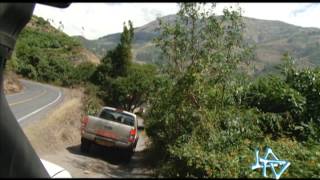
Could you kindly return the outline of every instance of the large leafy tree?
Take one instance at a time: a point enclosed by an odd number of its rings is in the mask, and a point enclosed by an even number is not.
[[[148,101],[148,98],[151,92],[154,88],[154,83],[156,71],[155,67],[151,65],[136,64],[132,62],[132,57],[131,46],[134,35],[132,23],[130,20],[128,28],[125,23],[124,26],[123,31],[120,38],[120,42],[115,49],[108,51],[106,55],[102,60],[100,65],[98,66],[91,79],[95,84],[99,86],[99,95],[102,99],[106,105],[124,109],[128,111],[132,111]]]
[[[125,110],[133,112],[137,107],[139,107],[145,103],[147,103],[149,97],[151,93],[154,89],[154,85],[156,70],[154,66],[148,65],[133,64],[128,71],[128,76],[124,77],[118,77],[114,79],[109,79],[108,83],[104,83],[101,87],[101,91],[100,95],[105,103],[106,104],[119,108],[125,109]]]
[[[125,23],[124,24],[123,31],[120,37],[120,43],[113,49],[108,51],[104,57],[102,58],[101,63],[97,68],[91,79],[91,81],[98,85],[107,81],[109,77],[114,78],[121,76],[123,77],[127,75],[129,69],[132,62],[132,54],[131,50],[132,45],[131,45],[134,35],[132,23],[133,22],[129,21],[129,28],[127,27]]]
[[[202,114],[203,109],[210,107],[212,109],[217,110],[224,107],[227,102],[226,94],[233,89],[234,74],[238,69],[238,65],[245,62],[248,50],[244,45],[242,38],[242,31],[244,27],[239,10],[231,11],[225,9],[222,16],[216,16],[213,12],[215,5],[214,3],[210,9],[204,7],[204,5],[195,3],[182,3],[174,23],[170,24],[160,21],[160,35],[156,40],[156,44],[162,51],[162,57],[167,66],[162,70],[168,75],[168,79],[172,82],[166,84],[167,86],[158,96],[154,96],[154,108],[151,108],[150,117],[158,122],[164,120],[169,117],[164,115],[172,111],[172,121],[170,121],[172,127],[176,127],[172,133],[176,137],[170,137],[170,141],[174,142],[176,138],[186,133],[190,133],[194,127],[194,121],[191,120],[192,114]],[[166,129],[166,134],[171,132]],[[162,103],[167,105],[160,107]]]
[[[147,133],[164,161],[163,166],[165,174],[169,176],[182,176],[213,177],[219,174],[212,173],[219,160],[209,154],[221,155],[228,151],[227,147],[223,149],[221,145],[227,143],[229,148],[236,147],[229,145],[240,143],[239,136],[253,136],[254,133],[241,133],[240,127],[245,125],[244,120],[233,118],[238,117],[237,110],[228,110],[233,103],[231,95],[236,82],[235,77],[239,70],[239,66],[245,63],[250,51],[242,41],[243,24],[240,10],[224,10],[222,16],[216,16],[213,12],[215,4],[209,9],[206,5],[195,3],[182,3],[173,24],[160,21],[160,36],[155,40],[157,47],[162,50],[162,57],[165,64],[163,71],[165,75],[158,92],[153,97],[151,101],[151,108],[148,114],[148,119],[145,123]],[[238,126],[231,125],[236,122]]]

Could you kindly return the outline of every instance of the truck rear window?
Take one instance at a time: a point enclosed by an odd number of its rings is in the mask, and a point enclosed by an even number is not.
[[[129,125],[130,126],[134,126],[134,117],[120,112],[113,111],[108,109],[104,109],[100,114],[100,116],[99,117],[104,119],[116,122],[123,124]]]

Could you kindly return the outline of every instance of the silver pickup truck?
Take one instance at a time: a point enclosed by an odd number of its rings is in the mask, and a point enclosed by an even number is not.
[[[97,117],[93,116],[85,116],[82,121],[81,128],[81,151],[86,153],[89,152],[90,145],[93,143],[108,147],[113,147],[118,148],[124,150],[125,154],[128,159],[131,159],[139,138],[138,133],[138,121],[136,115],[132,113],[118,109],[110,107],[103,107],[99,113]]]

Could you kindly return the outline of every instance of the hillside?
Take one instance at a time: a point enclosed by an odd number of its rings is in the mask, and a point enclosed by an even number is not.
[[[9,71],[14,72],[23,77],[34,80],[63,86],[70,86],[73,84],[77,84],[90,74],[84,74],[82,73],[89,69],[94,69],[96,65],[100,63],[99,59],[95,54],[88,50],[75,38],[69,36],[61,31],[61,29],[57,29],[51,26],[49,22],[40,17],[33,16],[31,20],[23,30],[19,36],[16,43],[15,49],[12,54],[12,56],[8,63],[6,70]]]
[[[256,72],[270,71],[275,65],[279,63],[282,55],[287,51],[291,53],[298,61],[301,66],[307,66],[320,65],[320,61],[318,57],[320,54],[320,48],[319,44],[320,40],[320,29],[314,28],[304,28],[278,21],[262,20],[244,17],[244,21],[246,26],[244,37],[245,41],[252,45],[256,46],[255,52],[256,56],[254,63],[256,67]],[[157,63],[158,50],[156,50],[151,40],[159,34],[157,30],[158,26],[158,22],[156,20],[135,29],[135,35],[133,49],[134,57],[136,61],[151,63]],[[86,47],[96,53],[100,57],[104,55],[106,51],[116,46],[119,41],[119,33],[116,33],[102,37],[96,40],[88,40],[82,37],[77,37],[82,43]],[[173,22],[176,17],[175,15],[170,15],[161,18],[165,22]]]
[[[60,30],[57,29],[50,25],[50,23],[46,21],[41,17],[33,16],[31,20],[26,27],[22,32],[17,41],[17,52],[18,50],[27,46],[38,49],[44,53],[40,55],[47,58],[60,59],[65,59],[69,60],[74,63],[77,64],[81,62],[91,62],[95,64],[99,64],[99,59],[92,52],[85,49],[81,43],[76,39],[67,35]]]

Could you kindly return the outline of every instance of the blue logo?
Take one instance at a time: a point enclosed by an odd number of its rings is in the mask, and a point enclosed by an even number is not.
[[[290,162],[283,160],[279,160],[272,151],[272,149],[268,147],[267,147],[265,151],[265,155],[263,158],[259,157],[259,148],[255,149],[255,156],[256,160],[255,164],[252,165],[251,168],[253,170],[257,169],[262,168],[262,175],[265,177],[267,177],[266,170],[267,168],[271,168],[273,174],[275,179],[279,179],[280,177],[289,166],[290,164]],[[276,172],[275,167],[281,167],[280,172],[278,173]],[[268,156],[271,155],[271,159],[268,159]]]

